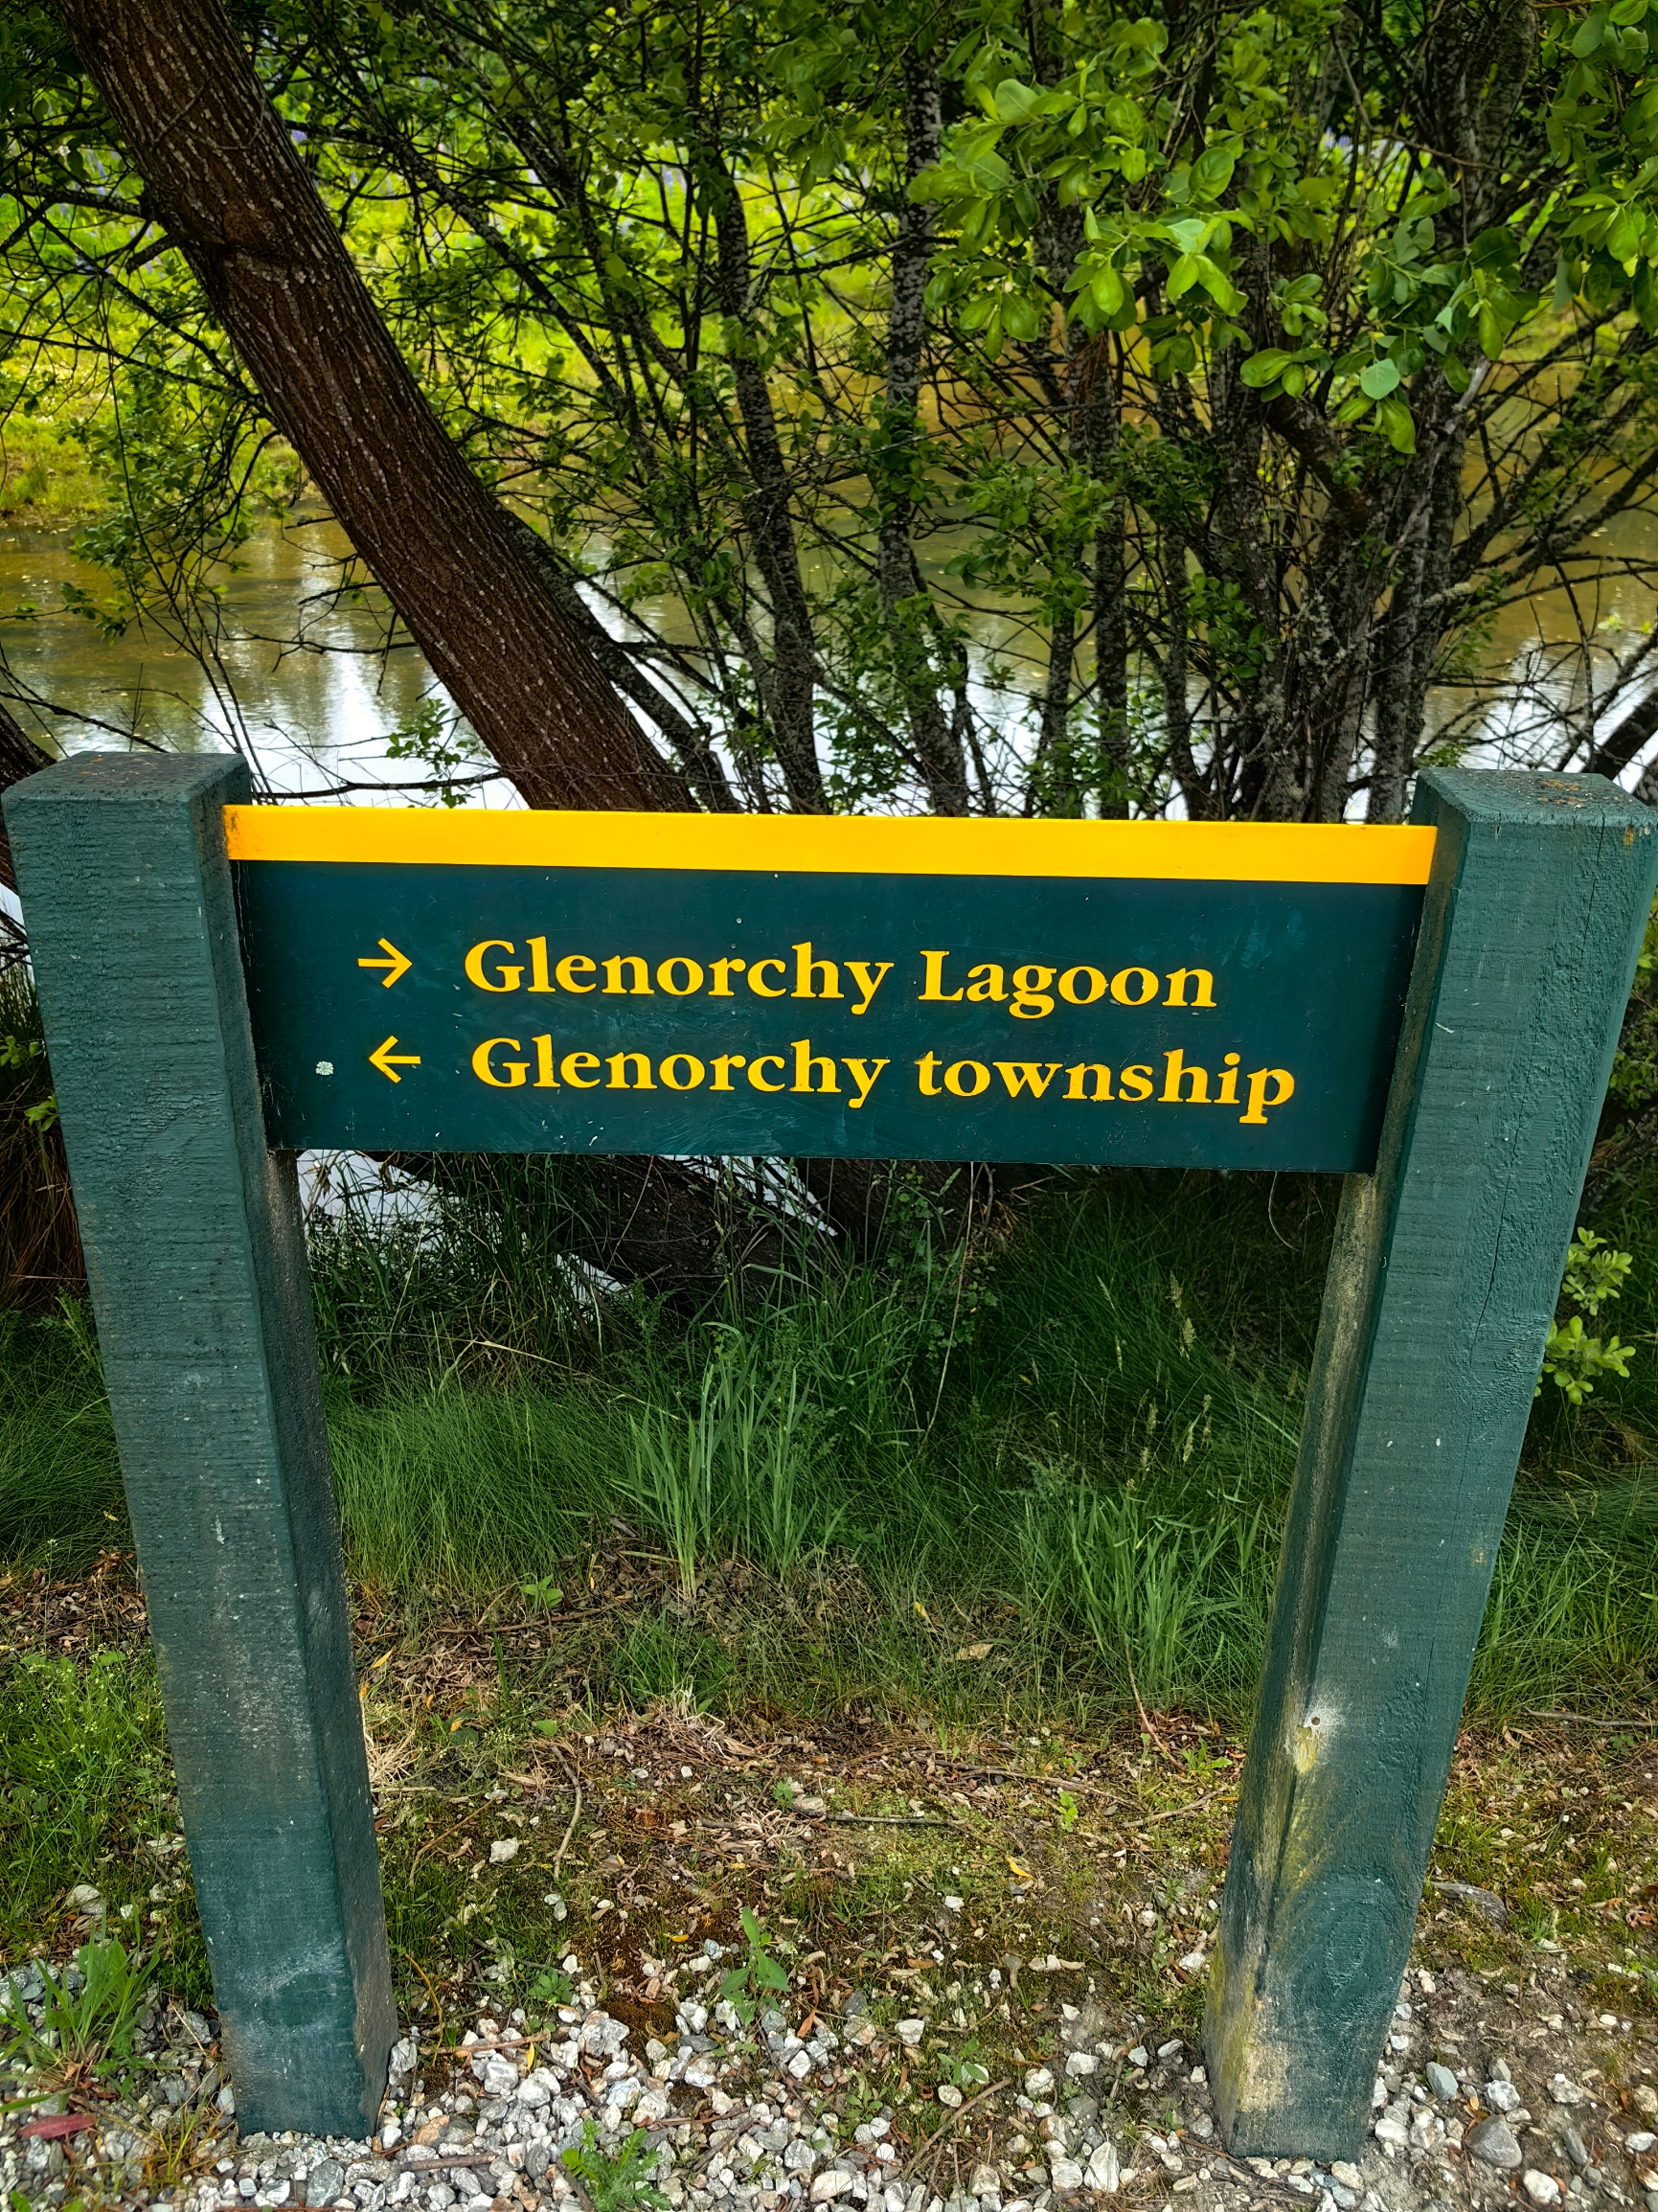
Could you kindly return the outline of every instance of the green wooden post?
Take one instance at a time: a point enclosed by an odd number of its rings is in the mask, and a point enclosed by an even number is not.
[[[1376,1173],[1348,1178],[1330,1267],[1210,1991],[1205,2039],[1225,2142],[1237,2155],[1355,2156],[1364,2141],[1374,2081],[1405,1965],[1473,1654],[1587,1160],[1658,867],[1658,817],[1603,779],[1453,771],[1423,775],[1414,814],[1440,833]]]
[[[372,2133],[396,2029],[365,1751],[354,1676],[293,1156],[266,1151],[220,810],[250,795],[240,761],[216,757],[78,756],[16,786],[6,799],[125,1486],[158,1660],[183,1820],[242,2129]]]

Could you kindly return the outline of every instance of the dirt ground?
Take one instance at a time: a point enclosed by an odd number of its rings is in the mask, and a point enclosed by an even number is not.
[[[1064,2190],[1060,2160],[1103,2130],[1122,2143],[1125,2204],[1269,2205],[1314,2194],[1308,2164],[1237,2165],[1216,2138],[1196,2039],[1244,1741],[1241,1728],[1188,1713],[1135,1717],[1091,1734],[984,1716],[971,1724],[845,1707],[806,1719],[771,1707],[714,1715],[671,1695],[637,1710],[591,1699],[589,1655],[611,1606],[599,1574],[550,1613],[505,1600],[480,1617],[426,1608],[420,1618],[358,1591],[357,1647],[398,1993],[428,2094],[440,2094],[463,2062],[448,2055],[486,2004],[503,2018],[547,1995],[568,1957],[635,2042],[673,2050],[694,1954],[710,1941],[745,1956],[744,1907],[764,1929],[790,1983],[778,2007],[803,2040],[820,2020],[843,2031],[836,2064],[809,2088],[846,2131],[886,2115],[906,2180],[946,2201],[967,2197],[975,2173],[995,2165],[1004,2197]],[[1658,2156],[1641,2138],[1658,2125],[1658,1737],[1639,1714],[1528,1715],[1461,1735],[1383,2082],[1382,2132],[1337,2197],[1393,2206],[1511,2196],[1635,2204],[1658,2185]],[[0,1583],[0,1667],[26,1653],[143,1649],[144,1608],[124,1562],[77,1585],[31,1575]],[[190,1906],[161,1900],[135,1831],[168,1824],[166,1804],[144,1810],[77,1879],[97,1885],[105,1918],[128,1886],[152,1926]],[[1510,2119],[1524,2158],[1512,2171],[1481,2163],[1466,2145],[1506,2069],[1519,2096]],[[58,1959],[103,1921],[75,1908],[68,1879],[23,1948]],[[1455,2096],[1411,2099],[1430,2059],[1458,2078]],[[207,2162],[224,2132],[201,2126],[189,2158]],[[1068,2054],[1116,2054],[1066,2073]],[[169,1934],[176,1957],[189,1956],[188,1927]],[[983,1663],[984,1647],[962,1647],[963,1669]]]

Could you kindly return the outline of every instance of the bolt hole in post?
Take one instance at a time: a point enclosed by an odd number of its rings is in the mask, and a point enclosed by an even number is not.
[[[396,2023],[293,1162],[301,1148],[1046,1161],[1340,1173],[1347,1177],[1209,1996],[1208,2061],[1227,2146],[1239,2154],[1350,2155],[1360,2144],[1590,1139],[1654,881],[1654,816],[1599,778],[1427,774],[1408,828],[254,808],[235,759],[78,755],[11,788],[6,800],[132,1523],[146,1578],[195,1887],[242,2125],[362,2137],[373,2129]],[[713,1545],[733,1540],[784,1570],[826,1532],[801,1503],[822,1446],[789,1377],[754,1373],[721,1347],[688,1421],[639,1425],[627,1480],[672,1539],[687,1610]],[[1180,1553],[1200,1532],[1147,1528],[1096,1496],[1061,1529],[1068,1576],[1153,1703],[1180,1631]]]

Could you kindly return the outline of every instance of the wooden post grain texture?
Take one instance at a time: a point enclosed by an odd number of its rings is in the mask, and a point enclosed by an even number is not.
[[[1440,832],[1377,1168],[1345,1186],[1209,1993],[1205,2040],[1225,2143],[1238,2155],[1357,2156],[1366,2133],[1374,2082],[1403,1973],[1489,1584],[1595,1129],[1658,869],[1658,816],[1602,779],[1460,771],[1424,774],[1413,815]]]
[[[221,810],[249,796],[245,770],[234,757],[81,756],[17,785],[6,800],[124,1477],[154,1640],[186,1836],[241,2128],[365,2137],[373,2132],[396,2029],[363,1734],[354,1676],[293,1156],[265,1149]]]

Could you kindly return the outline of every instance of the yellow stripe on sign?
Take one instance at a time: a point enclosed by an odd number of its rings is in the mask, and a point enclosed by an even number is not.
[[[237,806],[225,809],[229,857],[244,861],[686,870],[748,873],[1075,878],[1417,884],[1427,882],[1436,832],[1432,828],[982,819]]]

